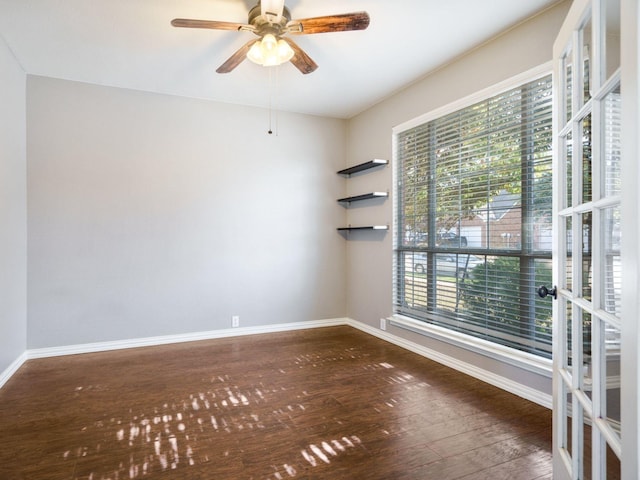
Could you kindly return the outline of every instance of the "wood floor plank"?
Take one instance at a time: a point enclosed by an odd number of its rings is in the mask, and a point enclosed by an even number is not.
[[[544,456],[537,452],[532,455],[521,457],[515,459],[486,469],[478,472],[474,472],[468,476],[462,477],[462,480],[540,480],[544,478],[552,479],[551,455]]]
[[[550,470],[551,413],[544,408],[349,327],[326,328],[205,341],[28,361],[0,390],[0,478],[9,480],[204,479],[350,479],[414,479],[483,478],[498,477],[512,467],[531,471],[515,478],[543,478]]]
[[[519,422],[514,422],[510,424],[502,423],[495,423],[477,428],[468,428],[464,431],[455,435],[450,435],[445,438],[429,443],[430,448],[437,452],[444,457],[459,455],[473,449],[483,446],[515,438],[519,438],[542,430],[546,435],[548,419],[546,419],[544,426],[538,421],[539,415],[521,417]],[[466,426],[470,427],[465,418],[465,422],[459,422]]]

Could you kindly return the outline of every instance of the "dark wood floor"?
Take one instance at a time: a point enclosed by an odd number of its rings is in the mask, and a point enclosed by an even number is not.
[[[351,328],[333,327],[311,330],[252,336],[28,361],[0,391],[0,479],[5,480],[228,479],[368,479],[504,479],[551,479],[551,411]]]

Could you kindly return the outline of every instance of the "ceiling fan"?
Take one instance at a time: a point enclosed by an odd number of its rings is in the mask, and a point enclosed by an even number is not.
[[[258,0],[258,4],[249,11],[247,24],[219,21],[176,18],[170,22],[175,27],[244,31],[251,32],[258,36],[259,40],[251,40],[241,47],[216,70],[217,73],[229,73],[234,69],[246,58],[265,66],[279,65],[289,60],[304,75],[316,70],[318,66],[288,35],[295,35],[358,30],[363,30],[368,27],[370,19],[368,13],[363,11],[351,13],[292,20],[289,9],[284,5],[284,0]]]

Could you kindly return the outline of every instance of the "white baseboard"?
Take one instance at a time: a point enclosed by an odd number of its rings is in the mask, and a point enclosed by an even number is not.
[[[160,336],[114,341],[72,345],[67,346],[33,349],[27,350],[26,355],[27,359],[43,358],[59,356],[101,352],[124,349],[205,340],[269,333],[335,326],[348,324],[349,320],[345,318],[330,319],[249,327],[234,328],[174,335]]]
[[[348,324],[355,328],[425,357],[490,384],[547,408],[552,408],[552,396],[538,390],[504,377],[471,364],[394,335],[390,333],[360,322],[350,319]]]
[[[28,353],[24,352],[2,372],[0,372],[0,387],[1,389],[4,385],[13,375],[25,362],[28,358],[27,354]]]
[[[158,345],[250,335],[335,326],[347,325],[447,366],[514,394],[548,408],[552,407],[552,396],[527,386],[442,353],[428,348],[366,324],[349,318],[336,318],[330,319],[250,327],[245,327],[174,335],[150,337],[117,341],[103,342],[27,350],[4,371],[0,373],[0,389],[15,372],[29,359],[53,357],[57,356],[99,352]]]

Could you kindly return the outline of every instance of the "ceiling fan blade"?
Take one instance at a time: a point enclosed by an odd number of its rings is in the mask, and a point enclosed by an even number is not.
[[[239,49],[216,70],[217,73],[229,73],[238,66],[241,62],[245,60],[248,52],[251,47],[257,40],[251,40]]]
[[[330,32],[334,32],[358,30],[364,30],[369,26],[370,18],[366,11],[328,16],[316,17],[298,20],[292,20],[287,26],[289,33],[296,34],[312,34]]]
[[[294,54],[290,61],[301,73],[306,74],[312,73],[314,71],[319,67],[295,42],[289,38],[283,36],[283,40],[288,43],[293,50]]]
[[[176,18],[171,21],[171,25],[175,27],[194,28],[214,29],[221,30],[243,30],[248,28],[252,30],[254,29],[252,26],[233,22],[216,21],[204,20],[190,19]]]

